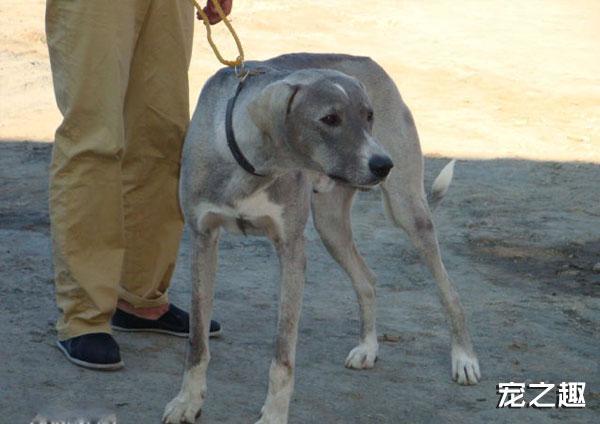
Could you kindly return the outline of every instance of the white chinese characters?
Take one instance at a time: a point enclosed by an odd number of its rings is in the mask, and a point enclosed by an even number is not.
[[[585,408],[585,402],[584,394],[586,382],[561,382],[555,392],[555,397],[552,402],[549,402],[549,393],[554,389],[555,384],[542,382],[529,384],[513,382],[507,383],[499,383],[497,386],[497,394],[501,396],[497,404],[497,408],[521,408],[525,407],[542,408]],[[534,390],[537,394],[528,403],[525,398],[525,388]]]
[[[574,408],[581,408],[585,407],[585,401],[584,397],[585,383],[583,382],[562,382],[559,386],[558,391],[557,407]]]

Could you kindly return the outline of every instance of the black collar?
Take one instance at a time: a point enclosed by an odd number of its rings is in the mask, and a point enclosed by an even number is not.
[[[235,94],[228,101],[226,111],[225,127],[226,133],[227,143],[233,156],[240,166],[249,173],[256,176],[263,177],[266,175],[257,173],[254,166],[249,162],[240,149],[240,148],[236,141],[232,123],[233,110],[237,99],[244,85],[244,80],[241,80],[238,84]]]

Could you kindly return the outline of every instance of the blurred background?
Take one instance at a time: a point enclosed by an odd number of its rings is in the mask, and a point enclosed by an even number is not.
[[[535,160],[600,162],[600,0],[530,0],[524,1],[478,0],[388,0],[370,1],[344,0],[235,0],[231,19],[241,38],[248,59],[264,59],[288,52],[338,52],[371,56],[390,73],[415,116],[424,152],[431,156],[445,156],[474,159],[515,158]],[[0,141],[26,140],[51,141],[60,117],[54,102],[44,29],[44,0],[0,0]],[[206,41],[204,25],[197,21],[190,77],[192,108],[205,80],[220,67]],[[232,59],[236,54],[232,40],[222,25],[214,29],[218,44]]]

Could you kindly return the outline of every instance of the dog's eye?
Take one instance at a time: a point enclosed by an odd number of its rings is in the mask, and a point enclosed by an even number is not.
[[[334,113],[327,115],[320,119],[321,122],[329,126],[336,127],[334,126],[339,126],[341,123],[341,119],[339,115]]]
[[[367,120],[368,122],[372,122],[374,117],[373,111],[368,111],[367,114]]]

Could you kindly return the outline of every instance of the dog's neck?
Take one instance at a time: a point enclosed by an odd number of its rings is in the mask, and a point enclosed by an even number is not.
[[[276,140],[256,127],[248,117],[240,117],[248,119],[245,125],[246,130],[238,136],[239,132],[235,132],[235,138],[241,152],[246,159],[260,176],[253,175],[247,172],[248,176],[259,179],[264,178],[275,178],[296,170],[314,171],[318,169],[318,165],[308,158],[304,158],[302,154],[294,150],[286,140]],[[244,168],[237,163],[241,170]]]
[[[232,180],[229,185],[236,188],[234,192],[229,192],[228,199],[224,202],[230,205],[242,199],[247,198],[258,192],[266,189],[281,177],[294,172],[315,175],[319,174],[311,169],[285,144],[271,139],[264,134],[262,137],[248,137],[240,141],[240,147],[247,159],[255,168],[256,172],[263,176],[252,175],[236,163],[236,170],[231,176]]]
[[[245,110],[247,104],[244,99],[240,98],[239,104],[235,106],[235,111],[232,119],[234,138],[240,152],[248,163],[254,168],[255,173],[250,172],[237,161],[229,147],[227,153],[236,166],[237,170],[232,178],[236,179],[236,184],[241,190],[236,194],[244,197],[267,187],[280,177],[291,172],[304,171],[310,171],[314,172],[319,169],[319,166],[300,152],[296,151],[288,141],[280,139],[275,139],[257,127]]]

